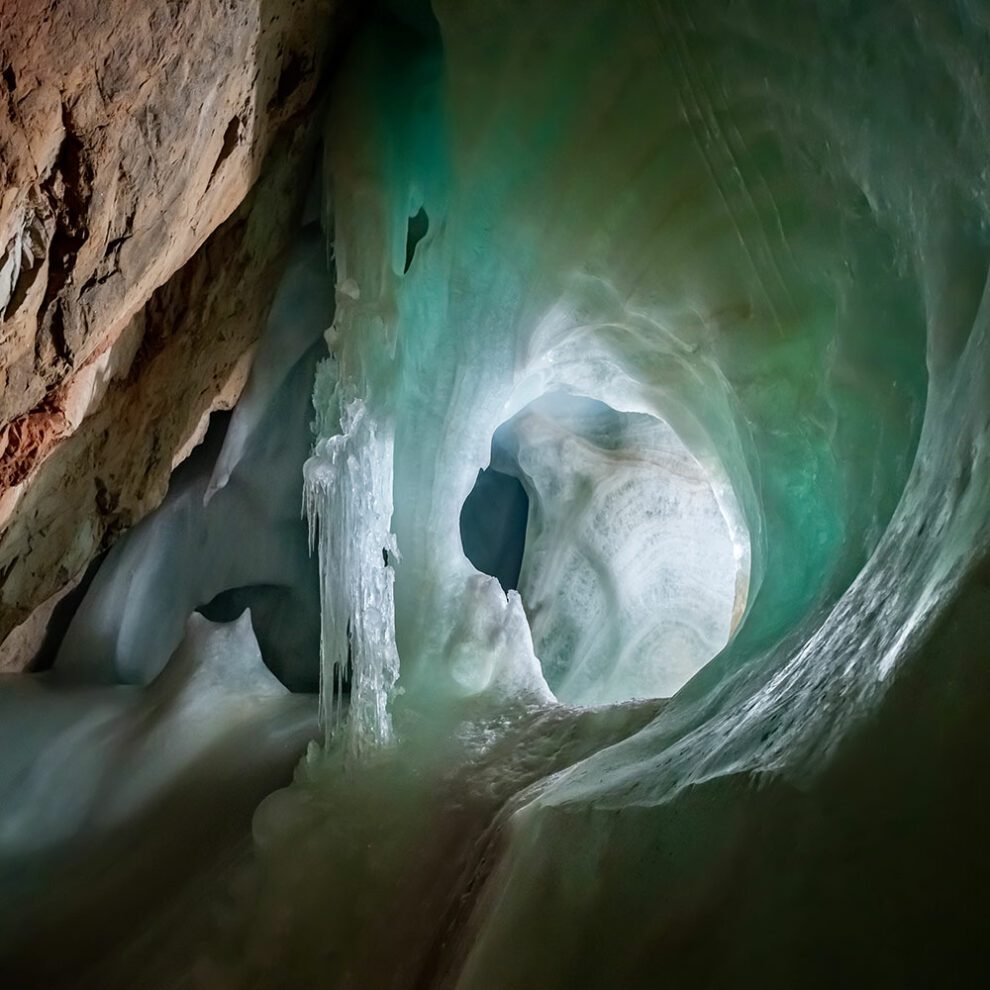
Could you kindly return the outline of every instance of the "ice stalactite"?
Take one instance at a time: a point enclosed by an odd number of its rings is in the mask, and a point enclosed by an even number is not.
[[[393,393],[395,332],[394,301],[395,272],[375,262],[378,240],[353,236],[354,227],[365,223],[364,212],[380,210],[369,175],[354,178],[363,192],[354,197],[334,197],[336,292],[335,321],[325,334],[331,356],[318,367],[313,399],[316,412],[314,449],[304,468],[303,510],[309,521],[310,545],[319,555],[321,611],[320,706],[326,746],[336,739],[350,755],[363,755],[388,745],[394,735],[388,704],[400,669],[395,637],[393,586],[398,549],[392,530],[393,499],[394,403]],[[348,167],[328,142],[328,171]]]
[[[399,670],[394,631],[393,571],[390,565],[398,553],[391,530],[392,438],[386,418],[375,419],[362,400],[354,397],[342,406],[339,424],[340,432],[319,439],[305,469],[304,501],[310,525],[310,546],[318,545],[321,600],[321,667],[320,708],[327,744],[344,728],[344,681],[350,681],[346,722],[348,750],[357,754],[389,744],[393,732],[387,704]]]

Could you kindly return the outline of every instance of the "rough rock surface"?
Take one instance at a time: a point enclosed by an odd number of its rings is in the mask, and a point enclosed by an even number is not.
[[[0,644],[0,669],[18,669],[31,659],[48,612],[84,571],[89,560],[162,498],[171,469],[196,442],[211,411],[235,402],[305,190],[301,175],[310,148],[309,123],[332,32],[333,0],[241,0],[107,4],[91,0],[0,0]]]

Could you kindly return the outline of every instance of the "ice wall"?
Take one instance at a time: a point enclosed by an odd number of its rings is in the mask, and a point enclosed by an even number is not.
[[[437,0],[435,31],[397,4],[356,54],[330,128],[336,139],[328,173],[344,217],[335,238],[349,265],[338,292],[374,301],[377,323],[366,350],[385,361],[392,460],[395,628],[404,704],[426,706],[487,691],[492,642],[511,643],[498,662],[533,672],[524,637],[498,636],[499,606],[513,629],[515,602],[482,592],[459,546],[457,517],[499,425],[546,392],[563,391],[668,422],[712,480],[732,532],[748,534],[752,555],[749,603],[733,641],[640,732],[554,775],[507,807],[489,835],[483,872],[465,875],[429,978],[457,987],[650,985],[668,953],[681,977],[695,970],[729,979],[734,963],[793,982],[802,950],[822,959],[814,911],[831,877],[857,893],[909,846],[886,841],[863,772],[905,784],[885,792],[900,815],[919,810],[909,792],[944,793],[933,775],[909,784],[896,741],[911,711],[929,731],[951,711],[928,660],[949,650],[945,623],[975,586],[987,545],[987,244],[988,19],[984,3],[918,0],[894,7],[832,2],[560,2],[487,4]],[[887,972],[898,950],[928,960],[892,935],[874,944],[856,936],[871,972]],[[870,911],[835,908],[828,920],[836,932],[868,926]],[[908,891],[888,916],[931,919],[923,895]],[[811,885],[807,899],[772,869],[774,851]],[[941,856],[940,832],[919,811],[918,847]],[[429,230],[408,257],[408,219],[423,210]],[[707,955],[701,933],[716,918],[724,954]],[[871,853],[864,862],[853,854],[858,829]],[[958,755],[962,731],[938,745]],[[926,714],[918,690],[944,706]],[[827,813],[855,822],[829,831]],[[929,925],[947,946],[952,926]],[[857,803],[843,810],[841,781]],[[379,370],[359,379],[374,389]]]
[[[406,690],[443,694],[444,658],[472,571],[459,546],[457,517],[498,426],[542,394],[559,390],[605,402],[617,411],[652,415],[670,424],[710,477],[735,530],[753,545],[749,609],[731,650],[710,678],[726,677],[806,621],[819,622],[872,553],[898,500],[913,458],[925,397],[925,319],[922,303],[857,134],[789,82],[796,63],[780,54],[770,57],[744,32],[777,30],[773,12],[724,11],[714,3],[689,24],[679,6],[588,5],[571,18],[548,2],[527,16],[509,5],[496,25],[470,5],[438,6],[439,35],[401,25],[366,40],[340,93],[328,171],[337,205],[338,301],[344,308],[334,339],[341,356],[340,390],[357,395],[382,433],[384,471],[394,430],[393,474],[377,482],[380,522],[360,566],[373,574],[379,547],[388,545],[388,499],[394,495],[396,641]],[[408,258],[409,219],[423,211],[428,231]],[[546,37],[545,52],[524,72],[529,39]],[[327,437],[339,431],[337,412],[328,415]],[[346,664],[345,646],[338,642],[333,662]]]
[[[731,531],[704,471],[672,430],[659,419],[641,414],[620,414],[601,403],[554,392],[537,399],[496,431],[492,455],[498,467],[523,479],[529,498],[529,517],[519,587],[544,675],[558,700],[566,704],[592,705],[671,696],[723,648],[745,605],[749,557],[748,535]]]
[[[373,17],[337,83],[325,164],[335,206],[338,313],[316,389],[316,440],[305,478],[320,563],[324,719],[335,735],[300,765],[294,785],[267,798],[254,819],[259,876],[195,965],[218,985],[509,988],[692,986],[938,986],[950,965],[981,963],[990,817],[981,777],[990,757],[985,721],[990,403],[987,310],[990,17],[982,1],[857,4],[842,0],[544,1],[437,0],[433,10],[396,2]],[[460,548],[459,515],[499,427],[545,395],[562,393],[603,403],[617,414],[666,423],[705,475],[731,541],[751,548],[749,593],[733,639],[669,701],[579,709],[554,702],[522,600],[473,570]],[[173,986],[185,980],[209,910],[192,897],[130,959],[169,964]],[[212,512],[237,479],[238,430],[210,483],[201,479]],[[643,574],[616,565],[608,538],[596,550],[628,592]]]

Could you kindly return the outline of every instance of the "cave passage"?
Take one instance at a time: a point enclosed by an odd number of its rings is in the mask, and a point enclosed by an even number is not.
[[[460,518],[461,539],[465,555],[478,571],[496,577],[504,591],[517,589],[524,552],[529,506],[529,500],[525,490],[517,478],[488,466],[479,472],[475,485],[463,506]]]
[[[989,866],[974,768],[987,763],[985,721],[990,469],[990,186],[990,34],[982,0],[877,5],[785,0],[500,0],[393,0],[356,29],[322,117],[324,225],[301,235],[219,453],[114,545],[86,590],[50,672],[0,691],[0,866],[14,864],[2,923],[29,917],[31,900],[70,903],[21,954],[33,966],[83,919],[108,933],[102,866],[136,890],[135,862],[165,874],[238,802],[256,811],[236,834],[248,877],[215,862],[185,867],[188,885],[129,946],[122,979],[89,984],[130,987],[148,959],[149,987],[187,985],[192,965],[222,986],[451,988],[474,990],[654,987],[661,972],[676,986],[829,987],[839,945],[863,985],[939,985],[947,959],[980,956]],[[62,852],[74,850],[85,869],[61,872]]]
[[[748,579],[746,534],[732,532],[706,472],[667,423],[651,415],[619,412],[601,401],[563,392],[552,392],[532,401],[494,432],[489,466],[482,470],[460,513],[463,553],[479,571],[496,577],[504,590],[518,589],[544,676],[559,701],[589,705],[671,695],[725,646],[744,608]]]

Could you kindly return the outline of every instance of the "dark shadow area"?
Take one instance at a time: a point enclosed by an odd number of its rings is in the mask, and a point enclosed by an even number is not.
[[[246,719],[197,755],[195,761],[153,801],[126,822],[102,832],[89,830],[86,836],[13,862],[0,860],[0,880],[7,890],[25,888],[12,911],[10,898],[0,911],[0,985],[21,990],[105,990],[117,986],[162,986],[140,962],[125,955],[125,947],[155,927],[177,901],[196,905],[203,899],[194,891],[251,854],[251,820],[258,803],[275,789],[289,784],[295,764],[316,732],[315,703],[298,697],[291,713],[277,709],[261,717]],[[205,913],[200,928],[205,935],[214,916]],[[141,978],[134,982],[130,973],[143,969]],[[128,972],[125,978],[117,973],[119,963]],[[253,752],[250,760],[243,758],[247,747]]]
[[[476,569],[497,578],[505,591],[517,589],[524,550],[529,509],[529,498],[518,479],[490,467],[479,472],[474,488],[465,501],[460,515],[460,534],[465,555]]]
[[[60,647],[73,617],[76,613],[106,556],[108,551],[103,551],[91,560],[80,582],[58,602],[52,611],[45,630],[44,636],[38,651],[26,672],[34,673],[50,670],[53,666]]]
[[[410,216],[408,222],[404,273],[409,271],[418,245],[427,234],[429,227],[429,218],[422,206],[415,215]]]
[[[302,600],[296,590],[288,586],[263,584],[238,587],[225,590],[196,610],[213,622],[233,622],[247,609],[251,609],[251,621],[265,664],[289,690],[296,692],[315,692],[319,685],[318,669],[301,669],[297,660],[299,656],[319,656],[319,625],[313,622],[308,602]]]

